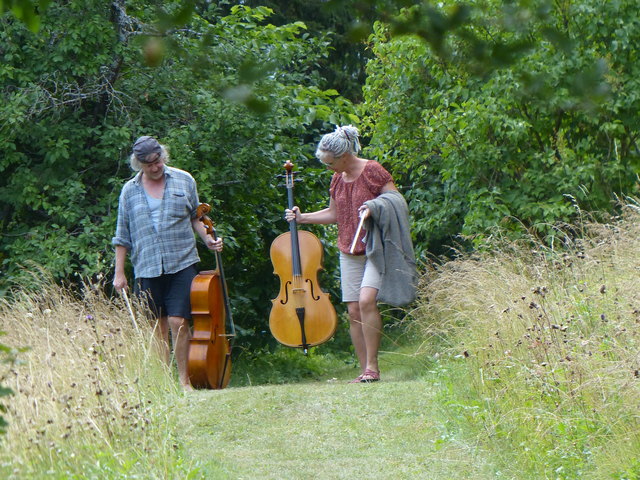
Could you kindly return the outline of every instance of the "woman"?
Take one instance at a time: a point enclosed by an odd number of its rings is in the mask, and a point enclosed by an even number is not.
[[[316,156],[322,163],[335,172],[330,183],[330,200],[328,208],[310,213],[302,213],[297,206],[285,211],[285,220],[311,224],[325,224],[338,223],[338,247],[340,251],[340,262],[342,299],[347,305],[350,323],[350,334],[361,368],[361,374],[350,383],[366,383],[380,380],[380,372],[378,364],[378,354],[381,338],[382,321],[377,304],[378,293],[382,282],[382,274],[365,255],[366,247],[362,240],[365,232],[360,232],[358,240],[354,239],[361,218],[367,218],[371,213],[365,202],[375,199],[387,192],[394,192],[399,195],[389,172],[377,162],[357,157],[360,147],[358,129],[349,124],[323,136],[317,147]]]

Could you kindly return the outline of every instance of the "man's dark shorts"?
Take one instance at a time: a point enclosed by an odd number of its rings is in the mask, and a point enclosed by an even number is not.
[[[149,305],[153,313],[157,318],[165,316],[172,316],[191,319],[190,291],[192,281],[197,274],[196,266],[193,265],[173,274],[164,274],[159,277],[149,278],[138,278],[136,284],[136,294],[145,293],[148,295]]]

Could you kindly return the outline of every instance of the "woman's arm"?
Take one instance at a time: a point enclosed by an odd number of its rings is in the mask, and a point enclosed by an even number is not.
[[[394,181],[390,181],[382,187],[381,193],[383,193],[391,191],[398,191],[397,188],[393,182]],[[360,217],[365,219],[370,215],[369,208],[364,204],[359,207],[359,208],[358,212]]]
[[[337,214],[335,204],[332,198],[330,201],[329,207],[318,211],[307,213],[301,213],[300,209],[296,206],[291,209],[285,209],[285,219],[290,222],[295,218],[296,222],[303,224],[328,224],[335,223],[337,219]]]
[[[398,190],[393,181],[391,181],[389,182],[383,186],[381,191],[382,193],[390,191],[398,191]]]

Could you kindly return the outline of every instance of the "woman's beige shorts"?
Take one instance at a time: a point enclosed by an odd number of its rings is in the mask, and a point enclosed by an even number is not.
[[[360,289],[363,287],[371,287],[379,290],[381,283],[381,276],[372,263],[367,261],[366,255],[351,255],[340,252],[340,261],[342,302],[355,302],[359,301]]]

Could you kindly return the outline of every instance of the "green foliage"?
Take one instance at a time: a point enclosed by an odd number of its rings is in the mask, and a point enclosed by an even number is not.
[[[444,403],[456,428],[464,431],[467,438],[474,438],[495,461],[496,466],[505,478],[634,478],[640,446],[637,412],[640,386],[637,353],[639,347],[635,259],[639,241],[638,212],[627,209],[626,215],[606,223],[577,223],[570,228],[582,232],[579,240],[565,244],[561,253],[539,244],[533,250],[530,242],[493,241],[491,251],[459,256],[456,260],[434,265],[425,281],[420,303],[414,314],[416,324],[428,338],[447,339],[448,345],[428,343],[439,360],[441,388],[437,398]]]
[[[0,367],[0,383],[14,390],[5,417],[9,424],[0,455],[0,478],[190,478],[191,466],[180,462],[182,455],[175,444],[172,410],[182,393],[167,366],[156,352],[151,324],[144,322],[144,307],[133,298],[131,305],[139,321],[135,328],[121,298],[108,298],[99,284],[84,284],[81,293],[55,285],[50,279],[35,276],[28,288],[15,290],[13,298],[0,301],[0,313],[6,333],[4,342],[10,345],[28,345],[28,349],[18,349],[19,360],[6,369]]]
[[[30,0],[0,0],[0,14],[9,11],[17,18],[24,22],[25,24],[31,31],[36,32],[39,30],[41,20],[40,13],[46,9],[50,2],[50,0],[38,0],[34,1]]]
[[[7,406],[3,397],[7,397],[13,394],[13,390],[5,386],[0,383],[0,435],[5,434],[8,424],[3,415],[7,412]],[[15,351],[6,345],[0,343],[0,363],[7,363],[12,364],[15,360]],[[4,375],[0,376],[0,380],[4,381],[6,377]],[[4,332],[0,332],[0,335],[4,335]]]
[[[254,349],[250,351],[244,351],[239,355],[233,366],[232,387],[267,384],[281,384],[317,380],[328,375],[344,366],[344,360],[337,358],[334,354],[326,352],[326,348],[319,349],[315,348],[310,350],[307,356],[297,349],[279,346],[271,351],[266,348]]]
[[[183,2],[164,2],[156,8],[143,1],[127,2],[126,9],[99,0],[75,0],[49,5],[38,33],[33,33],[11,15],[0,16],[0,90],[4,99],[0,108],[0,170],[2,174],[0,258],[2,273],[0,292],[19,279],[31,260],[41,264],[59,281],[111,275],[113,254],[110,241],[114,231],[117,201],[122,183],[132,175],[127,163],[132,142],[138,135],[153,134],[169,147],[172,165],[190,171],[198,181],[200,198],[214,207],[212,218],[226,240],[225,267],[236,313],[235,320],[248,334],[264,328],[269,301],[279,289],[267,252],[272,239],[288,227],[281,216],[287,200],[284,189],[277,188],[283,163],[290,158],[304,175],[307,185],[296,192],[303,209],[325,206],[329,175],[312,159],[314,142],[334,123],[354,123],[351,104],[332,90],[323,90],[315,64],[327,55],[328,41],[321,36],[309,37],[302,22],[274,26],[268,23],[271,10],[235,5],[225,17],[210,2],[195,2],[185,11]],[[214,257],[202,250],[202,268],[211,268]]]
[[[580,209],[611,209],[613,194],[634,192],[639,158],[635,139],[638,133],[638,79],[637,46],[639,39],[640,6],[635,1],[602,2],[594,1],[578,2],[469,2],[454,34],[443,36],[440,49],[435,49],[415,23],[420,7],[408,9],[388,24],[378,23],[370,40],[376,58],[369,63],[364,110],[372,141],[367,153],[389,165],[405,190],[414,216],[417,242],[421,249],[437,250],[440,245],[450,245],[459,234],[478,243],[498,224],[520,234],[524,228],[531,228],[552,242],[555,235],[553,223],[570,220]],[[441,27],[448,33],[459,4],[447,1],[438,13],[451,19]],[[416,27],[398,30],[397,23]],[[499,51],[505,55],[501,63],[496,57]]]
[[[364,42],[355,41],[351,32],[356,21],[357,12],[349,2],[328,2],[324,0],[248,0],[241,3],[251,7],[264,6],[274,10],[270,19],[276,26],[301,21],[307,26],[305,36],[326,38],[330,42],[326,56],[316,60],[321,80],[320,88],[336,89],[343,96],[353,101],[362,101],[362,86],[365,81],[365,65],[371,55]],[[232,2],[219,2],[223,9],[231,9]]]

